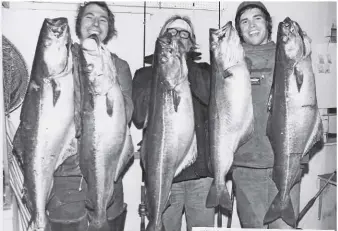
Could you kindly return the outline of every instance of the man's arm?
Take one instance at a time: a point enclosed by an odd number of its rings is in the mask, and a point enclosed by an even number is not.
[[[117,77],[124,99],[126,109],[126,113],[127,123],[129,123],[131,119],[134,107],[133,105],[132,98],[132,77],[130,69],[128,63],[125,61],[116,57],[115,56],[116,61]]]
[[[134,112],[133,110],[132,120],[134,124],[137,129],[141,129],[144,128],[144,123],[148,112],[150,95],[151,91],[152,68],[153,67],[146,67],[138,70],[135,73],[133,81],[133,91],[132,98],[134,106]]]
[[[197,63],[192,62],[188,63],[189,72],[188,76],[192,93],[194,97],[196,97],[202,104],[206,106],[209,104],[210,90],[211,67],[208,63]]]

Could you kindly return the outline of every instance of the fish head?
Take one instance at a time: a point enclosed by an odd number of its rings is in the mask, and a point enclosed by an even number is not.
[[[82,49],[83,55],[85,60],[83,64],[83,70],[86,77],[89,82],[89,89],[92,94],[97,95],[103,95],[107,93],[112,86],[116,80],[116,71],[112,61],[111,55],[109,51],[100,41],[100,40],[96,34],[92,34],[82,42]]]
[[[224,26],[219,29],[210,28],[209,33],[209,39],[210,47],[211,59],[214,59],[216,63],[224,69],[222,70],[227,70],[228,68],[233,66],[240,62],[244,62],[244,51],[242,46],[237,32],[231,21],[228,21]]]
[[[55,18],[51,19],[47,18],[44,21],[42,29],[40,35],[38,43],[38,47],[42,47],[41,52],[42,50],[42,55],[37,54],[43,58],[45,64],[47,68],[48,74],[47,76],[51,76],[59,74],[65,70],[67,66],[70,56],[71,36],[67,18],[60,17],[62,18]]]
[[[307,56],[311,53],[311,40],[301,28],[298,23],[292,20],[288,16],[283,21],[279,23],[277,35],[277,44],[278,50],[282,50],[285,55],[285,59],[290,61],[297,62]]]
[[[154,63],[159,69],[159,77],[161,82],[164,83],[167,88],[172,89],[180,83],[188,79],[188,70],[186,60],[186,56],[187,52],[184,45],[180,40],[173,36],[169,33],[165,33],[165,34],[159,37],[156,42],[155,55]]]

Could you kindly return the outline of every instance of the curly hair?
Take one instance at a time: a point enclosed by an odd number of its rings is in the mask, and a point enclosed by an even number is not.
[[[83,16],[85,10],[88,5],[95,4],[100,7],[107,12],[108,16],[108,32],[107,36],[103,41],[104,44],[107,44],[110,39],[111,39],[118,34],[115,28],[115,19],[114,15],[110,9],[109,8],[106,2],[92,1],[90,2],[85,2],[84,4],[80,4],[78,8],[78,13],[76,19],[76,34],[79,38],[83,37],[81,35],[81,23]]]
[[[198,46],[196,42],[196,36],[195,38],[194,28],[192,23],[189,17],[185,16],[175,15],[167,19],[162,28],[159,34],[159,36],[163,35],[166,31],[168,25],[172,22],[178,19],[180,19],[184,21],[188,24],[191,29],[191,36],[192,46],[191,51],[196,50]]]
[[[265,20],[267,23],[268,37],[268,41],[271,41],[272,27],[272,19],[268,11],[263,8],[259,6],[254,4],[251,4],[244,7],[237,12],[235,19],[235,25],[236,29],[238,32],[241,42],[244,43],[244,40],[240,26],[240,17],[246,10],[256,8],[260,9],[263,13],[263,16]]]

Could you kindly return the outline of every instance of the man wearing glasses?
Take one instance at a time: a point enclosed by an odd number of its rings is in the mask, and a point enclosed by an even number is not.
[[[182,171],[179,175],[174,178],[170,198],[170,206],[164,211],[163,218],[164,227],[166,231],[177,231],[181,230],[182,213],[185,212],[187,224],[187,230],[191,231],[193,227],[213,227],[214,219],[214,208],[205,208],[206,200],[212,181],[212,176],[208,168],[209,156],[207,131],[208,127],[207,114],[207,106],[209,101],[210,77],[210,65],[206,63],[198,63],[194,62],[196,45],[196,40],[193,26],[189,18],[178,16],[173,16],[166,21],[160,32],[160,36],[166,33],[170,33],[183,43],[187,55],[188,77],[193,98],[194,116],[198,155],[194,164]],[[149,102],[152,73],[152,67],[145,67],[136,71],[133,81],[132,97],[134,105],[134,110],[132,119],[136,127],[140,130],[143,126]]]

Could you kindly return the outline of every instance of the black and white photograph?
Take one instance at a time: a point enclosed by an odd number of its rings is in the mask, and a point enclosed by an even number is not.
[[[336,185],[337,153],[337,40],[337,1],[85,1],[1,1],[2,59],[0,89],[0,124],[2,153],[2,175],[1,230],[12,231],[216,231],[248,229],[272,229],[337,230],[337,196]]]

